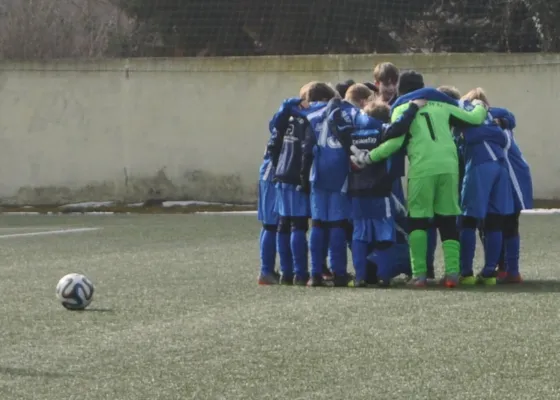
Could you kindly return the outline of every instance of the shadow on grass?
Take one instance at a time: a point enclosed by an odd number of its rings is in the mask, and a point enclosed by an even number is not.
[[[113,309],[105,308],[87,308],[84,310],[81,311],[84,312],[91,312],[108,313],[114,313],[114,311]]]
[[[67,378],[72,375],[54,372],[39,371],[31,369],[22,368],[2,367],[0,365],[0,375],[7,375],[17,377],[15,376],[24,377],[28,377],[51,378]]]
[[[476,292],[496,293],[496,292],[519,293],[556,293],[560,292],[560,280],[544,279],[546,280],[527,280],[520,284],[506,284],[491,286],[478,285],[474,286],[462,286],[452,289],[445,288],[436,284],[431,284],[425,289],[420,289],[403,284],[397,284],[394,289],[416,290],[439,291],[453,291]]]

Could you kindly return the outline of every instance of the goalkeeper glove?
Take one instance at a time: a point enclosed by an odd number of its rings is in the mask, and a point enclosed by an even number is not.
[[[488,109],[488,105],[484,102],[482,100],[476,99],[471,102],[471,104],[474,106],[480,105],[482,106],[486,109]]]
[[[369,155],[369,151],[365,150],[359,150],[356,146],[352,145],[350,149],[354,155],[349,156],[354,168],[362,169],[373,163]]]

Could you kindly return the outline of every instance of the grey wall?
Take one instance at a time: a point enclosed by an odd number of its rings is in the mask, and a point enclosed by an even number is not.
[[[296,95],[303,84],[311,80],[325,80],[335,83],[344,79],[370,80],[373,65],[381,61],[391,61],[402,68],[414,68],[424,73],[428,85],[451,84],[464,91],[476,86],[485,88],[492,104],[510,108],[518,118],[517,139],[533,169],[536,196],[545,199],[560,198],[560,168],[557,114],[560,85],[560,55],[520,55],[458,54],[460,55],[321,56],[203,59],[151,59],[56,63],[48,64],[0,63],[0,198],[5,202],[37,204],[111,200],[142,201],[156,192],[168,198],[242,202],[254,201],[258,169],[268,135],[268,120],[284,98]]]

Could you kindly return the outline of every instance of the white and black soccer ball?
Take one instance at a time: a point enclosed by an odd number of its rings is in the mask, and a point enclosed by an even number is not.
[[[56,295],[58,299],[65,308],[69,310],[83,310],[90,304],[93,298],[94,290],[94,284],[84,275],[76,273],[71,273],[61,278],[56,287]]]

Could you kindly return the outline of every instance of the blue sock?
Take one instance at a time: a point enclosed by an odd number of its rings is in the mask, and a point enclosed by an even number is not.
[[[293,259],[294,273],[296,277],[301,278],[306,278],[308,275],[308,247],[306,235],[306,231],[302,230],[294,230],[291,234],[291,248]]]
[[[435,227],[431,227],[428,231],[428,237],[427,262],[427,275],[434,275],[434,266],[435,252],[437,245],[437,230]]]
[[[462,228],[460,232],[460,253],[461,275],[464,276],[473,276],[473,263],[475,254],[476,246],[476,230],[471,228]]]
[[[311,257],[311,275],[313,276],[322,275],[322,268],[326,261],[326,257],[325,253],[328,252],[328,248],[327,243],[325,239],[327,236],[327,229],[320,227],[316,226],[312,226],[309,241],[309,245]]]
[[[330,229],[329,236],[329,254],[330,262],[333,274],[340,276],[344,276],[347,272],[347,254],[346,233],[344,228],[339,227],[335,227]]]
[[[285,277],[293,277],[293,261],[290,243],[290,238],[291,236],[289,232],[288,233],[278,232],[276,236],[277,238],[277,251],[279,256],[280,264],[280,273]]]
[[[494,275],[499,260],[503,242],[502,230],[498,231],[485,231],[484,238],[484,267],[482,271],[482,275],[488,277]]]
[[[519,275],[519,266],[520,244],[520,236],[518,235],[513,237],[505,239],[505,260],[507,274],[511,276],[515,276]]]
[[[393,263],[399,274],[404,274],[412,277],[412,271],[410,259],[410,251],[408,243],[398,243],[393,245],[393,251],[392,255],[394,259]]]
[[[375,250],[375,258],[377,266],[377,276],[380,281],[388,282],[392,279],[401,273],[395,267],[394,247],[392,245],[390,248],[382,250],[378,249]]]
[[[261,270],[262,275],[270,274],[274,272],[275,263],[276,255],[276,231],[266,230],[264,228],[261,230],[260,241],[260,248]]]
[[[352,259],[354,266],[356,277],[356,281],[365,280],[367,275],[367,265],[368,247],[368,243],[364,241],[356,240],[352,240]]]
[[[323,248],[323,261],[324,259],[323,265],[328,267],[328,253],[329,233],[329,229],[323,229],[324,234],[323,241],[322,250]]]

